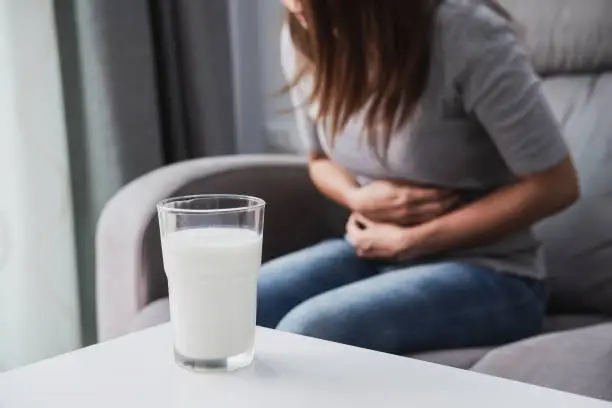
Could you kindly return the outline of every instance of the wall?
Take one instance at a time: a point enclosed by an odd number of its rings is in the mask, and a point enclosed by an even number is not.
[[[291,113],[283,112],[291,107],[287,95],[279,96],[278,92],[285,84],[280,62],[280,33],[283,17],[283,9],[279,0],[257,0],[259,4],[258,13],[259,31],[258,44],[261,57],[262,75],[262,90],[261,97],[264,103],[264,126],[266,138],[272,150],[292,152],[302,150],[297,140],[295,122]]]

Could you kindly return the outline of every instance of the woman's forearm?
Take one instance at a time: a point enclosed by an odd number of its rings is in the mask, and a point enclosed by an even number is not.
[[[359,185],[351,174],[328,158],[322,155],[311,155],[309,158],[309,171],[311,179],[315,185],[324,195],[340,204],[348,209],[352,209],[350,197],[359,187]]]
[[[576,174],[569,157],[566,161],[543,173],[525,178],[517,183],[499,190],[484,198],[465,207],[408,231],[409,234],[418,234],[419,252],[423,254],[430,254],[492,243],[507,235],[527,228],[539,221],[562,210],[572,204],[578,197],[578,184]]]

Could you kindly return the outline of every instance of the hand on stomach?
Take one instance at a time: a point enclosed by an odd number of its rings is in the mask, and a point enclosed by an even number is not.
[[[379,180],[368,184],[354,191],[349,199],[351,210],[365,217],[371,221],[389,223],[405,226],[414,226],[430,221],[450,211],[459,201],[458,196],[449,190],[433,188],[425,188],[402,182]]]

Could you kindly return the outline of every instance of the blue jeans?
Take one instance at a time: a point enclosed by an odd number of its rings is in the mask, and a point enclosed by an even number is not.
[[[379,351],[397,354],[403,354],[429,350],[496,345],[518,340],[538,333],[542,327],[545,305],[545,291],[542,282],[507,275],[466,263],[446,262],[411,265],[375,262],[360,259],[347,241],[339,239],[325,242],[270,262],[263,266],[258,286],[258,301],[257,322],[262,326]]]

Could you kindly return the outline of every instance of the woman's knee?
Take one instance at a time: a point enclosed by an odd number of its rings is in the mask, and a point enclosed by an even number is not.
[[[324,294],[304,302],[296,307],[285,316],[280,322],[277,327],[279,330],[315,338],[346,344],[352,344],[355,339],[353,339],[351,325],[349,321],[351,318],[344,313],[338,310],[324,298],[327,296]]]
[[[266,327],[275,327],[282,318],[294,307],[305,300],[335,286],[335,282],[328,282],[332,278],[331,269],[341,269],[347,259],[351,256],[348,245],[344,240],[330,240],[274,260],[263,265],[258,282],[258,306],[257,321],[259,325]]]
[[[390,328],[386,319],[373,320],[364,309],[353,302],[347,302],[339,303],[337,296],[332,296],[328,293],[317,297],[303,303],[295,308],[283,318],[277,327],[279,330],[357,347],[391,353],[399,352],[398,343],[398,330],[394,327]]]
[[[280,330],[287,332],[348,345],[370,348],[370,335],[364,331],[365,327],[359,312],[348,303],[341,301],[332,291],[315,297],[302,303],[289,312],[280,322],[277,327]]]

